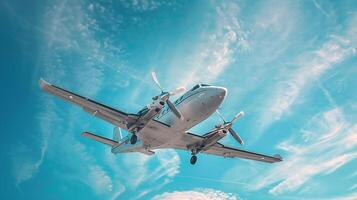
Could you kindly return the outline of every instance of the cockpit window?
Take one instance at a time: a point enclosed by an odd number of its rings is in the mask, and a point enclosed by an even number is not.
[[[211,85],[205,84],[201,84],[201,86],[209,86]]]
[[[201,86],[198,84],[194,86],[191,90],[192,91],[193,91],[199,88]]]

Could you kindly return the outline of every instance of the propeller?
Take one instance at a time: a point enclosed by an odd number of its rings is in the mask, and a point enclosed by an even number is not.
[[[244,116],[244,112],[242,111],[241,111],[237,114],[235,116],[230,122],[227,122],[222,115],[217,109],[216,112],[218,115],[222,120],[224,122],[223,125],[219,126],[215,126],[218,128],[222,128],[228,131],[236,141],[237,141],[242,145],[244,145],[244,143],[241,137],[231,128],[234,122],[240,118],[240,117]]]
[[[179,87],[174,90],[170,92],[165,92],[162,87],[159,81],[158,80],[157,76],[155,72],[151,72],[152,77],[154,81],[158,87],[161,91],[161,95],[159,96],[161,100],[165,101],[168,106],[172,112],[173,112],[176,117],[182,120],[183,120],[183,117],[181,113],[171,101],[169,98],[170,98],[170,96],[176,95],[185,91],[186,91],[185,87]]]

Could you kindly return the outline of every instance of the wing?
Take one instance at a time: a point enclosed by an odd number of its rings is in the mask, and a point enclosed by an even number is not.
[[[278,155],[274,156],[270,156],[252,152],[239,149],[226,146],[218,142],[206,150],[199,152],[201,153],[210,154],[224,157],[228,157],[232,158],[237,157],[245,159],[253,160],[258,161],[270,163],[278,162],[282,161],[282,158]],[[190,146],[201,142],[204,138],[203,136],[198,135],[187,132],[181,137],[180,141],[176,141],[175,148],[181,149],[188,150]]]
[[[225,146],[222,144],[217,142],[216,144],[212,146],[207,150],[201,153],[211,154],[226,157],[230,157],[232,158],[237,157],[245,159],[253,160],[258,161],[270,163],[273,163],[282,161],[282,157],[278,155],[272,156],[265,155],[253,152],[243,150]]]
[[[90,99],[76,94],[49,83],[41,79],[40,82],[40,87],[45,91],[51,94],[59,97],[69,102],[77,105],[83,108],[87,112],[93,115],[111,123],[123,129],[127,130],[127,124],[130,124],[134,122],[138,119],[138,116],[133,114],[129,114],[113,108],[94,101]]]

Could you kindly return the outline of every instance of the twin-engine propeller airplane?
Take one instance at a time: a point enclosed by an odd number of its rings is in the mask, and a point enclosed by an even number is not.
[[[198,84],[185,93],[174,102],[170,101],[170,97],[179,93],[186,91],[183,87],[178,88],[172,92],[167,92],[163,90],[154,72],[152,72],[152,78],[162,93],[152,98],[152,103],[146,106],[136,114],[127,113],[100,103],[53,85],[41,79],[40,86],[44,91],[82,107],[85,111],[114,125],[113,138],[111,139],[88,132],[83,132],[82,135],[89,138],[105,144],[111,146],[111,152],[115,154],[119,153],[138,152],[153,156],[155,149],[165,149],[170,148],[190,151],[192,155],[190,162],[192,165],[196,163],[198,153],[203,153],[216,155],[229,158],[237,157],[270,163],[279,162],[283,160],[279,155],[269,156],[247,151],[226,146],[218,142],[229,133],[243,146],[243,141],[239,135],[232,129],[232,125],[245,113],[240,112],[230,121],[226,121],[217,110],[227,94],[226,88],[202,84]],[[206,119],[216,111],[223,120],[223,123],[215,126],[213,130],[203,135],[199,135],[188,132],[189,129]],[[125,130],[130,133],[125,137],[122,136],[121,129]]]

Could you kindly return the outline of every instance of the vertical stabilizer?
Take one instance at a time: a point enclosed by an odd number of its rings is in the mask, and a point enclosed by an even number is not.
[[[119,127],[115,127],[113,131],[113,140],[117,142],[118,142],[123,138],[121,130]]]

